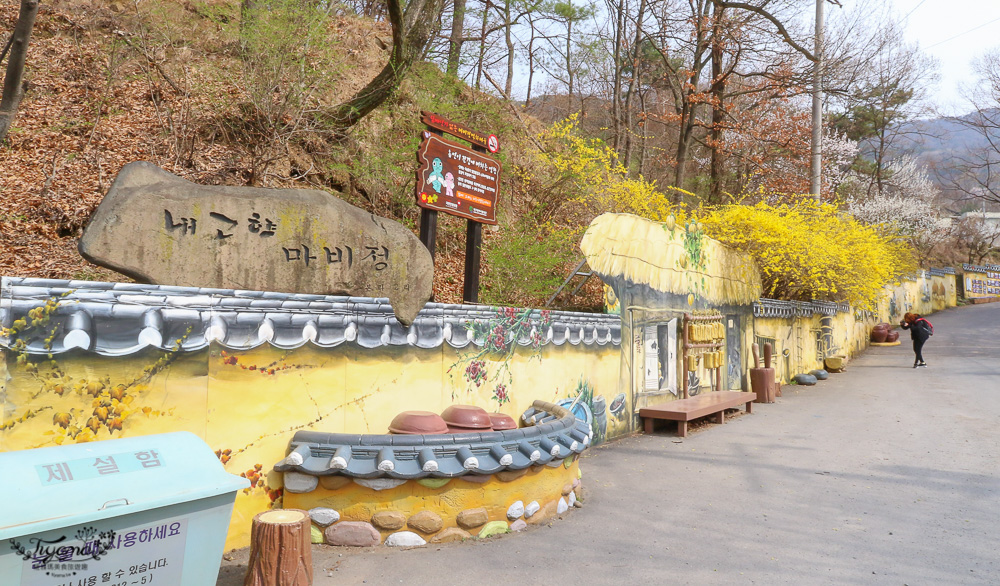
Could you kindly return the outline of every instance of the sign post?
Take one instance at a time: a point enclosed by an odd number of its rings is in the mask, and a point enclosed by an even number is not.
[[[463,293],[463,299],[468,302],[478,303],[479,280],[482,240],[482,224],[496,224],[496,204],[498,199],[500,163],[488,154],[499,151],[499,141],[496,135],[486,135],[428,112],[422,112],[422,120],[428,127],[418,148],[418,163],[416,187],[417,206],[421,206],[420,239],[434,256],[437,215],[439,211],[466,218],[468,222]],[[444,132],[471,142],[471,147],[442,138]]]

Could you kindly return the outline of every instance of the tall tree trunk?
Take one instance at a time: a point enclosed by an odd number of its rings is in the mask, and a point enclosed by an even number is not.
[[[642,117],[643,123],[639,156],[639,163],[638,172],[639,176],[645,176],[646,171],[645,168],[647,157],[647,142],[649,137],[648,118],[648,114],[646,110],[646,104],[645,93],[640,91],[639,94],[640,106],[640,110],[643,115]]]
[[[623,120],[621,99],[622,101],[622,86],[624,66],[622,56],[622,46],[624,41],[626,16],[625,11],[625,0],[620,0],[615,4],[609,3],[609,8],[613,8],[615,24],[613,40],[612,118],[613,149],[621,155],[623,143],[622,128]],[[624,164],[628,165],[627,158]]]
[[[36,16],[39,8],[39,0],[22,0],[18,17],[9,43],[10,49],[0,103],[0,142],[5,138],[12,124],[21,101],[27,88],[27,84],[23,82],[23,77],[28,45]]]
[[[681,109],[678,142],[676,153],[675,186],[683,190],[686,179],[686,168],[697,115],[697,104],[693,97],[700,92],[699,87],[701,71],[704,66],[704,53],[707,48],[705,24],[704,25],[706,4],[698,2],[694,17],[696,29],[695,39],[690,78],[680,80],[681,86],[682,105]]]
[[[508,53],[507,58],[507,72],[505,84],[505,95],[510,97],[512,88],[512,82],[514,74],[514,61],[515,57],[514,46],[512,38],[511,3],[512,0],[505,0],[504,9],[505,41]]]
[[[574,75],[572,67],[571,58],[572,30],[573,18],[572,14],[567,20],[566,53],[565,57],[568,80],[567,109],[568,113],[572,108],[572,103],[574,84]]]
[[[686,167],[693,126],[694,117],[693,108],[690,104],[685,104],[682,116],[683,121],[679,130],[678,142],[676,152],[676,165],[674,183],[675,186],[682,189],[686,178]]]
[[[633,148],[632,131],[634,126],[632,116],[632,102],[640,76],[639,69],[639,60],[643,35],[642,22],[645,16],[646,0],[640,0],[632,52],[630,56],[632,68],[632,74],[630,79],[625,101],[626,131],[626,140],[624,158],[627,166],[631,169],[631,160]]]
[[[529,16],[529,24],[531,31],[531,35],[529,39],[528,50],[528,64],[529,68],[527,84],[527,89],[524,107],[528,108],[530,104],[533,81],[534,65],[534,44],[536,32],[534,25],[534,20]]]
[[[722,199],[724,163],[722,144],[723,138],[723,127],[725,119],[725,97],[726,75],[723,71],[723,49],[721,36],[725,7],[715,3],[714,12],[711,55],[712,61],[712,120],[709,145],[711,153],[710,174],[710,201],[714,203],[720,203]]]
[[[464,20],[466,8],[466,0],[454,0],[453,9],[453,18],[451,31],[449,39],[449,50],[446,71],[449,75],[457,76],[460,63],[461,51],[463,41],[464,29]]]
[[[481,86],[481,80],[484,66],[486,47],[486,39],[489,11],[491,7],[490,0],[485,0],[483,15],[481,26],[479,54],[477,68],[477,73],[475,81],[475,88],[478,90]]]
[[[327,115],[330,121],[338,130],[347,130],[380,105],[394,93],[414,62],[422,58],[429,41],[435,33],[435,25],[442,11],[442,0],[409,0],[404,14],[399,0],[387,0],[387,13],[392,29],[393,46],[388,62],[377,76],[348,101],[337,106]]]

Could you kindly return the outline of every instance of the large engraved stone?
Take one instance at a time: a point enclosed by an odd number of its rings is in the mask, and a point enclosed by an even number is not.
[[[409,230],[396,222],[374,216],[323,191],[196,185],[146,162],[134,162],[123,167],[90,221],[79,243],[79,252],[90,261],[146,283],[219,288],[376,297],[388,297],[400,322],[409,325],[432,294],[433,263],[429,252]]]

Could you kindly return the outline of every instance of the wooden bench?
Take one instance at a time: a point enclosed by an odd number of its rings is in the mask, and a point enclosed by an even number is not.
[[[678,435],[685,438],[687,434],[687,422],[707,415],[716,414],[716,423],[724,423],[724,409],[737,408],[743,403],[747,413],[752,413],[752,402],[757,398],[755,393],[751,392],[725,391],[717,391],[701,394],[690,398],[677,400],[641,408],[639,412],[640,417],[643,421],[645,433],[652,433],[655,419],[678,421]]]

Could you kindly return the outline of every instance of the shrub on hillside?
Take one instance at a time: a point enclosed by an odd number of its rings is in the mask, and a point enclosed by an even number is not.
[[[680,211],[656,185],[642,177],[629,177],[627,169],[622,165],[615,150],[599,139],[582,137],[578,132],[577,116],[573,115],[563,121],[555,123],[540,136],[547,149],[540,154],[540,167],[546,173],[545,177],[533,178],[537,189],[545,194],[553,218],[585,227],[597,215],[607,212],[630,213],[661,222],[671,215],[677,216]]]

